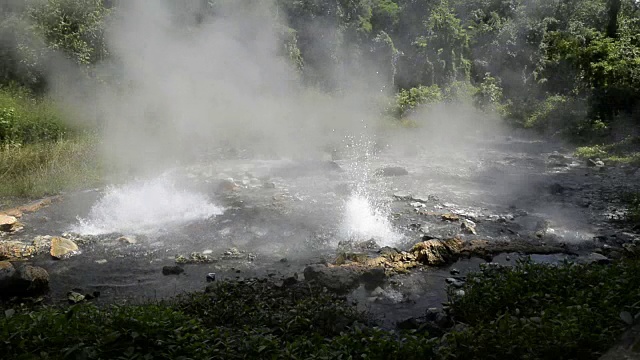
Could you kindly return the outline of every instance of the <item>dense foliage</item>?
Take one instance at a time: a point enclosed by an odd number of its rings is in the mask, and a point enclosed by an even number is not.
[[[555,266],[522,262],[511,268],[489,268],[470,276],[461,298],[452,291],[451,312],[457,325],[438,338],[422,330],[397,332],[378,328],[346,301],[307,283],[284,286],[263,280],[223,283],[210,287],[207,292],[185,295],[169,303],[114,306],[105,309],[81,303],[67,308],[9,309],[0,320],[0,351],[9,358],[74,359],[148,358],[185,359],[223,358],[227,359],[278,358],[319,359],[356,358],[383,359],[574,359],[597,359],[611,344],[640,311],[640,262],[632,260],[608,265],[565,265]]]
[[[621,119],[637,123],[640,99],[640,3],[636,0],[379,0],[275,0],[275,6],[266,7],[281,24],[282,54],[289,57],[307,83],[329,90],[344,88],[355,80],[399,92],[397,107],[390,112],[397,116],[405,116],[407,109],[419,105],[421,96],[410,95],[430,90],[429,104],[435,95],[434,86],[442,91],[456,82],[467,82],[473,89],[474,102],[484,111],[494,111],[516,124],[554,132],[563,131],[577,139],[587,140],[593,137],[611,135],[611,125]],[[60,52],[89,71],[93,65],[109,58],[104,32],[110,14],[118,9],[118,1],[88,0],[48,0],[30,3],[8,2],[0,16],[0,40],[4,45],[0,50],[0,84],[16,82],[37,91],[46,90],[47,61]],[[175,8],[185,12],[181,20],[195,26],[227,4],[228,0],[194,2]],[[242,0],[245,7],[257,6],[263,3],[256,0]]]

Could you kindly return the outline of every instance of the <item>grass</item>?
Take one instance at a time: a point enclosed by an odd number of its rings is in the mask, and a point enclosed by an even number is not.
[[[74,129],[67,126],[60,111],[51,100],[44,98],[36,98],[24,89],[15,87],[0,87],[0,145],[21,145],[49,141],[56,141],[74,133]]]
[[[440,338],[421,331],[398,332],[380,329],[346,300],[307,283],[301,282],[287,287],[260,280],[219,283],[203,293],[187,294],[169,302],[100,308],[85,304],[63,307],[18,310],[13,315],[0,319],[0,353],[11,359],[60,359],[64,358],[101,359],[125,358],[134,359],[280,359],[356,359],[596,359],[606,351],[640,311],[640,260],[623,260],[610,265],[579,265],[565,264],[557,266],[520,262],[512,269],[489,269],[469,276],[464,289],[466,296],[451,295],[450,311],[458,326]]]
[[[32,198],[55,194],[68,190],[92,186],[100,181],[100,169],[96,158],[95,139],[91,136],[84,134],[82,129],[68,126],[63,120],[63,115],[50,99],[33,97],[28,91],[18,87],[0,87],[0,197],[6,203],[11,198]]]
[[[80,138],[68,139],[17,146],[6,145],[0,148],[0,197],[20,197],[31,198],[60,193],[66,190],[89,187],[98,184],[100,180],[101,170],[98,164],[94,140],[90,137],[82,137]]]
[[[615,143],[580,147],[576,149],[575,155],[581,158],[588,159],[600,158],[602,160],[609,163],[622,164],[628,164],[638,166],[640,166],[640,137],[629,136],[623,140]]]

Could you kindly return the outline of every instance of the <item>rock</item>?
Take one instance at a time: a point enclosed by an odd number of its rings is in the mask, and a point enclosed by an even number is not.
[[[464,219],[461,224],[461,229],[463,233],[477,235],[476,228],[476,224],[470,220]]]
[[[177,266],[164,266],[162,269],[162,274],[166,276],[167,275],[178,275],[184,272],[184,270],[182,267],[175,265]]]
[[[230,178],[229,179],[223,180],[220,183],[218,187],[218,192],[230,192],[238,190],[240,187],[239,185],[235,183],[234,179]]]
[[[18,224],[16,217],[2,214],[0,214],[0,231],[9,232],[10,232],[14,231],[14,227]]]
[[[450,213],[446,213],[446,214],[441,215],[442,220],[448,221],[451,222],[459,221],[460,219],[460,217],[458,215]]]
[[[98,264],[106,264],[108,261],[105,259],[98,259],[100,260],[96,260],[94,261]]]
[[[117,239],[117,240],[119,243],[127,245],[132,245],[137,243],[137,239],[135,237],[131,236],[122,236]]]
[[[615,345],[600,358],[600,360],[619,360],[623,359],[628,360],[636,360],[640,359],[640,324],[637,324],[626,331],[618,340]]]
[[[393,176],[404,176],[409,174],[407,170],[405,168],[401,167],[396,167],[390,166],[392,167],[386,167],[378,169],[375,171],[375,175],[378,176],[392,177]]]
[[[354,245],[354,248],[359,250],[366,251],[366,250],[375,251],[379,249],[380,248],[373,238],[372,239],[365,241],[359,242]]]
[[[446,278],[446,283],[456,288],[460,288],[464,286],[465,282],[455,278]]]
[[[605,166],[604,162],[598,158],[594,159],[588,159],[586,164],[587,164],[588,167],[593,167],[599,169],[603,169]]]
[[[236,248],[229,248],[228,250],[223,253],[223,258],[226,259],[240,259],[244,257],[244,254]]]
[[[432,201],[438,201],[437,197],[436,197],[433,195],[413,195],[412,197],[411,195],[411,200],[418,202],[425,203]]]
[[[53,237],[51,240],[51,244],[50,253],[53,258],[58,260],[70,257],[77,253],[79,249],[77,245],[72,241],[68,239],[60,237]]]
[[[335,261],[335,265],[342,265],[353,262],[358,263],[364,263],[368,260],[369,256],[365,253],[348,252],[344,252],[339,254]]]
[[[52,237],[50,236],[37,236],[33,239],[32,243],[35,248],[36,253],[42,253],[50,251],[51,245],[51,241]]]
[[[439,266],[456,260],[463,246],[463,243],[460,239],[454,238],[453,239],[441,240],[430,240],[421,242],[415,245],[410,252],[415,256],[417,261],[426,265]]]
[[[215,281],[216,279],[216,273],[208,273],[206,277],[206,281],[209,282]]]
[[[36,252],[35,246],[29,245],[19,241],[0,241],[0,260],[5,259],[21,259],[33,256]]]
[[[458,268],[454,268],[450,270],[450,274],[452,275],[456,275],[460,274],[460,270],[456,269]]]
[[[411,198],[411,194],[408,192],[401,191],[393,194],[393,198],[394,197],[400,200],[408,200]]]
[[[49,274],[45,269],[29,265],[25,265],[19,268],[15,276],[15,280],[12,285],[13,289],[12,293],[20,295],[37,295],[47,292],[49,285]]]
[[[70,304],[76,304],[84,301],[85,300],[85,296],[80,293],[73,291],[71,291],[67,293],[67,298]]]
[[[10,262],[6,261],[0,261],[0,293],[5,292],[5,289],[10,286],[13,279],[16,273],[14,266]]]
[[[306,267],[304,270],[304,276],[307,281],[313,281],[330,290],[339,293],[345,293],[354,288],[357,287],[359,280],[359,275],[352,270],[340,267],[328,267],[325,265],[319,264],[315,264]]]
[[[176,255],[175,260],[176,264],[200,264],[216,262],[217,261],[208,255],[203,254],[205,253],[192,252],[188,257],[183,255]]]
[[[372,290],[384,284],[386,278],[386,274],[384,268],[374,268],[368,270],[361,274],[360,280],[364,285],[366,290]]]
[[[601,264],[607,264],[611,262],[611,260],[605,256],[594,252],[586,256],[581,256],[576,259],[576,262],[580,264],[594,264],[592,263]]]
[[[558,183],[555,183],[549,186],[549,190],[550,194],[555,195],[560,195],[564,193],[566,189],[565,187]]]

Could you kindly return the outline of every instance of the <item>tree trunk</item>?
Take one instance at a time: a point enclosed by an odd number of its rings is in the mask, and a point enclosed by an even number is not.
[[[606,31],[607,36],[611,38],[616,38],[618,29],[618,15],[620,11],[621,5],[621,0],[609,0],[608,15],[609,19]]]

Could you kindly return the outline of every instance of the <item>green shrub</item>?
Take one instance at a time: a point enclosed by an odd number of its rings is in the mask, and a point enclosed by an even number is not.
[[[56,108],[53,103],[45,99],[37,100],[30,96],[29,92],[19,89],[4,89],[0,88],[0,145],[19,145],[28,144],[46,141],[53,141],[61,139],[71,131],[69,127],[65,125],[59,112]]]
[[[400,90],[395,99],[395,106],[393,112],[396,117],[399,118],[403,117],[407,112],[421,105],[432,104],[442,101],[442,93],[440,89],[436,84],[431,86],[421,86],[414,88]]]
[[[464,289],[466,293],[463,297],[452,296],[451,308],[457,320],[470,325],[465,330],[449,334],[447,338],[448,345],[442,349],[444,357],[473,358],[567,359],[597,359],[601,353],[606,350],[627,325],[621,318],[621,312],[628,312],[632,316],[640,312],[640,264],[636,261],[622,261],[610,266],[596,265],[580,266],[567,263],[559,266],[553,266],[523,261],[512,269],[495,269],[476,274],[470,275]]]

